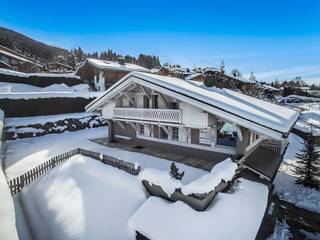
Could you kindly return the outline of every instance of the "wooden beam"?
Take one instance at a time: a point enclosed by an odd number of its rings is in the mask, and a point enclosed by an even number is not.
[[[128,98],[129,102],[133,104],[134,106],[134,102],[128,94],[124,94],[124,96],[126,96]]]
[[[158,93],[159,95],[163,100],[167,108],[169,107],[169,103],[165,98],[162,93]]]
[[[150,133],[151,131],[151,126],[148,125],[150,124],[143,124],[143,126],[147,128],[149,131]]]
[[[128,124],[137,131],[138,131],[138,129],[135,123],[131,122],[125,122]]]
[[[182,127],[180,128],[188,139],[189,135],[188,131],[186,127]]]
[[[140,88],[144,93],[147,97],[149,101],[151,100],[151,96],[143,86],[140,86]]]
[[[169,130],[166,126],[162,125],[159,126],[165,131],[168,136],[169,136]]]
[[[232,125],[234,126],[237,132],[237,135],[239,136],[237,136],[239,140],[239,141],[243,141],[243,136],[241,130],[239,126],[233,123]]]
[[[119,121],[114,121],[123,129],[125,129],[125,126]]]

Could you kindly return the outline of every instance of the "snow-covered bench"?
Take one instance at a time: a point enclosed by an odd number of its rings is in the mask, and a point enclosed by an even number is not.
[[[186,185],[184,185],[178,180],[171,178],[168,172],[166,172],[152,168],[147,168],[140,173],[139,176],[144,186],[149,193],[151,195],[165,198],[171,201],[182,201],[199,211],[205,210],[217,194],[227,188],[236,175],[238,167],[237,164],[229,158],[214,166],[210,172],[195,180]]]

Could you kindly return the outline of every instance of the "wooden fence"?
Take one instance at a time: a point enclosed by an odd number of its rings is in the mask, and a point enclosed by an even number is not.
[[[128,162],[99,153],[92,151],[87,150],[80,148],[78,148],[71,151],[58,155],[43,163],[30,170],[19,176],[9,181],[8,184],[12,195],[13,195],[19,192],[26,186],[51,169],[61,164],[75,155],[80,154],[100,161],[105,164],[112,166],[125,171],[130,174],[134,175],[138,175],[140,171],[140,166],[137,165],[130,162]]]

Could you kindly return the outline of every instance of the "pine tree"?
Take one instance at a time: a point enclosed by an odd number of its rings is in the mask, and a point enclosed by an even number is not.
[[[177,167],[175,163],[171,163],[170,168],[170,175],[173,179],[174,178],[178,180],[181,180],[182,179],[184,175],[184,171],[183,170],[180,174],[179,171],[179,169]]]
[[[300,150],[300,152],[295,156],[299,159],[295,168],[294,173],[298,175],[297,176],[296,182],[299,184],[313,188],[320,189],[320,154],[318,149],[317,151],[317,146],[312,135],[312,130],[311,128],[311,132],[307,134],[307,136],[304,140],[304,145]]]

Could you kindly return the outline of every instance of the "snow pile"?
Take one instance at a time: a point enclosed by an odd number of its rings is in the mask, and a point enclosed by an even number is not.
[[[320,110],[312,110],[308,111],[302,112],[300,116],[301,120],[302,120],[309,123],[309,124],[313,124],[312,125],[320,127]]]
[[[34,234],[35,239],[45,239],[58,240],[62,239],[66,240],[71,239],[134,239],[136,233],[128,228],[127,221],[141,204],[145,201],[146,195],[142,186],[138,178],[118,169],[103,164],[98,161],[80,155],[76,155],[63,164],[50,171],[21,192],[20,197],[21,203]]]
[[[38,92],[40,93],[34,92],[27,92],[7,93],[0,93],[0,99],[29,99],[48,98],[95,98],[101,96],[101,92],[82,92],[79,91],[75,92]]]
[[[148,181],[150,185],[154,184],[162,187],[162,188],[166,193],[169,197],[174,193],[176,189],[181,188],[182,184],[181,181],[175,179],[171,177],[169,173],[158,169],[152,168],[146,168],[139,174],[139,178],[141,181],[144,180]]]
[[[267,186],[241,178],[238,190],[233,193],[219,193],[205,212],[198,212],[186,204],[180,201],[172,203],[157,197],[150,197],[144,203],[134,214],[129,221],[129,226],[132,231],[136,230],[150,239],[156,240],[185,239],[183,240],[193,239],[210,240],[214,239],[225,240],[235,239],[244,240],[255,239],[267,206],[268,190]]]
[[[284,219],[281,221],[280,222],[277,218],[275,227],[274,232],[267,240],[287,240],[291,239],[292,235],[289,229],[291,229],[290,228]]]
[[[77,113],[72,114],[67,114],[44,116],[33,117],[17,118],[6,118],[6,140],[14,140],[18,138],[28,138],[38,136],[36,137],[42,136],[48,134],[55,134],[60,133],[66,131],[76,131],[87,128],[92,128],[99,127],[107,125],[105,121],[99,114]]]
[[[229,158],[214,166],[210,172],[210,173],[204,175],[198,179],[186,185],[182,186],[181,190],[183,194],[187,195],[192,194],[199,194],[208,193],[216,188],[221,182],[222,180],[226,181],[224,182],[231,181],[235,174],[237,168],[238,168],[237,164],[233,162],[230,158]]]
[[[75,78],[80,79],[80,77],[75,75],[74,73],[57,74],[47,73],[26,73],[12,70],[0,68],[0,74],[4,74],[13,76],[22,77],[28,77],[32,76],[43,77],[60,77],[71,78]]]
[[[16,224],[15,219],[15,213],[13,201],[9,188],[7,184],[7,181],[2,168],[3,164],[2,165],[3,158],[1,150],[0,152],[0,187],[0,203],[1,201],[0,210],[0,239],[17,240],[18,236],[17,231],[15,225]],[[2,110],[0,108],[0,136],[2,136],[4,114]],[[0,148],[3,149],[2,143],[2,139],[0,139]]]

